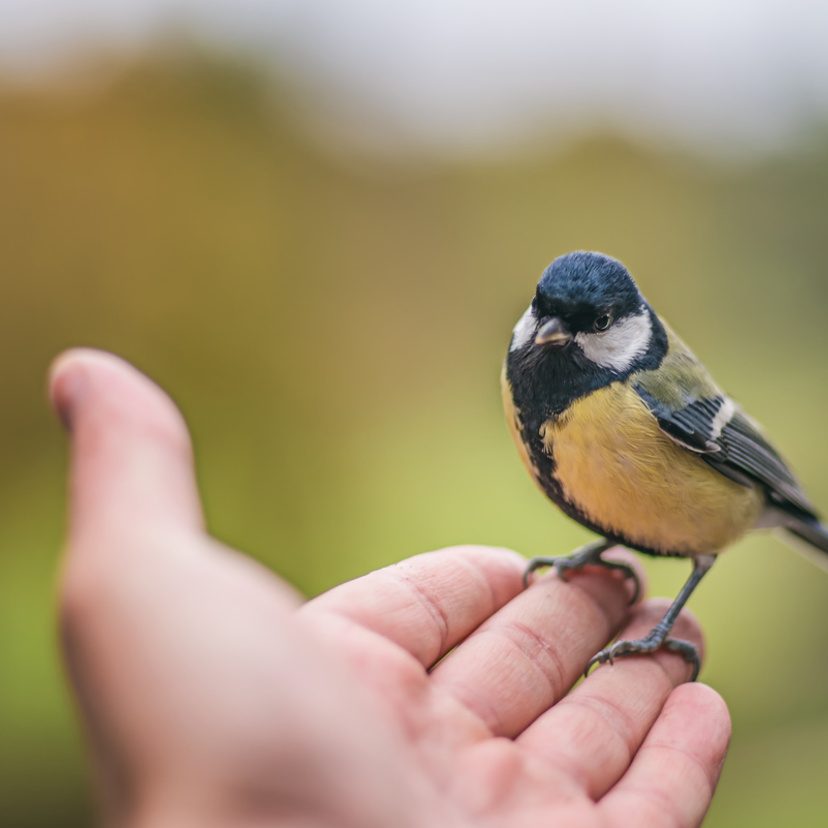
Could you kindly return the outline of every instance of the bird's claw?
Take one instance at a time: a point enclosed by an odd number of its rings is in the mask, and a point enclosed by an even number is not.
[[[630,604],[635,604],[640,594],[640,581],[634,569],[629,565],[624,563],[604,560],[600,555],[612,545],[608,542],[603,541],[589,545],[580,549],[570,556],[540,557],[535,557],[530,560],[523,577],[524,588],[528,587],[531,574],[538,569],[545,567],[554,567],[557,574],[562,580],[567,580],[566,573],[581,570],[587,566],[599,566],[614,571],[620,571],[625,579],[629,579],[633,582],[634,588]]]
[[[602,650],[590,659],[585,668],[584,675],[588,675],[593,666],[608,663],[612,665],[615,659],[633,655],[642,655],[651,653],[662,648],[681,655],[692,668],[691,682],[696,680],[700,670],[700,660],[695,646],[690,642],[678,639],[647,636],[637,640],[618,640],[608,647]]]

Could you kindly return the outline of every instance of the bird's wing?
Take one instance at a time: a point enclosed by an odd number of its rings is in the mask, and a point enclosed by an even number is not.
[[[761,428],[721,391],[698,360],[669,329],[670,348],[659,370],[642,372],[630,378],[634,388],[651,410],[663,432],[682,447],[697,454],[719,472],[743,485],[761,484],[772,502],[783,508],[791,506],[813,518],[816,512],[783,459],[763,435]]]

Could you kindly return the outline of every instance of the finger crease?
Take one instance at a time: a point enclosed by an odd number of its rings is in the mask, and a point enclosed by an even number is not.
[[[631,758],[635,751],[632,746],[633,740],[633,735],[637,730],[635,721],[616,704],[608,700],[590,699],[580,699],[570,695],[563,704],[577,707],[598,718],[608,727],[611,732],[617,736],[623,746],[625,755],[625,766],[629,764]]]
[[[390,572],[388,574],[401,585],[407,588],[432,619],[438,631],[440,640],[439,653],[444,652],[450,634],[450,624],[448,616],[443,606],[434,600],[426,589],[421,586],[417,581],[410,579],[404,575]]]
[[[715,789],[715,779],[711,775],[703,761],[693,754],[685,749],[670,744],[662,743],[653,743],[642,747],[641,754],[651,750],[668,751],[677,753],[700,771],[711,794]]]
[[[486,577],[481,569],[479,562],[475,562],[475,560],[464,555],[458,555],[457,559],[464,567],[474,577],[476,582],[482,587],[480,596],[476,596],[475,600],[479,604],[483,603],[481,599],[483,594],[488,595],[488,606],[484,617],[489,617],[500,605],[494,585],[489,578]]]
[[[567,673],[559,650],[529,626],[518,622],[514,622],[509,625],[500,628],[500,632],[511,642],[516,645],[517,649],[543,674],[549,684],[551,691],[556,695],[563,689]],[[544,664],[538,664],[540,654]]]

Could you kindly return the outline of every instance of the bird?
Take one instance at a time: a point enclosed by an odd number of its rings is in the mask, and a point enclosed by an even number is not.
[[[556,258],[542,273],[531,304],[514,327],[501,376],[506,419],[523,463],[540,490],[569,517],[601,536],[571,555],[531,558],[523,582],[539,568],[553,566],[560,577],[593,565],[619,571],[634,581],[634,603],[640,587],[630,566],[602,559],[603,553],[617,544],[650,555],[689,558],[692,572],[661,621],[642,639],[616,641],[589,660],[585,670],[623,657],[665,649],[678,653],[691,665],[694,681],[701,665],[693,643],[670,637],[671,629],[685,603],[723,550],[753,528],[780,528],[818,553],[828,553],[828,532],[788,465],[755,421],[717,385],[701,362],[650,306],[622,262],[599,252],[575,251]]]

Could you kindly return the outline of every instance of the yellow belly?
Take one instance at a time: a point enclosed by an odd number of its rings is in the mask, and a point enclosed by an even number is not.
[[[734,483],[691,452],[677,445],[660,430],[656,420],[632,388],[617,382],[574,403],[562,416],[545,424],[541,435],[554,460],[558,479],[568,500],[580,509],[593,523],[636,544],[662,553],[684,555],[716,553],[740,537],[756,521],[765,503],[761,491]]]

